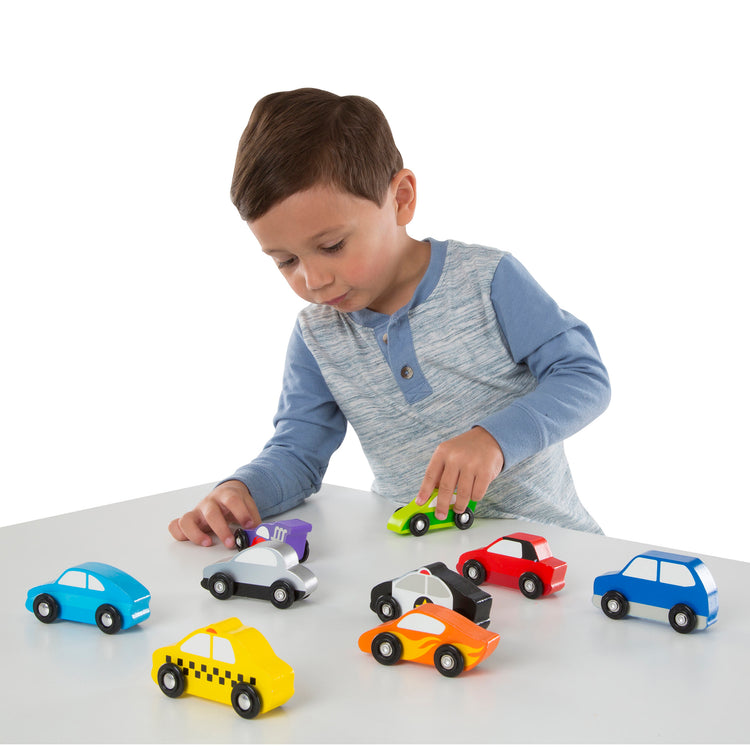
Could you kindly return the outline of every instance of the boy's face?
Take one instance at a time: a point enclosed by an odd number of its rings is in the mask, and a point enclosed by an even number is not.
[[[413,214],[413,205],[410,211],[403,209],[404,198],[410,187],[401,185],[395,177],[382,206],[329,186],[320,185],[297,193],[277,204],[261,217],[247,223],[265,253],[272,257],[295,293],[308,302],[329,305],[344,313],[368,308],[391,315],[408,301],[424,271],[429,260],[429,246],[407,237],[404,227]],[[413,190],[413,174],[406,175]]]

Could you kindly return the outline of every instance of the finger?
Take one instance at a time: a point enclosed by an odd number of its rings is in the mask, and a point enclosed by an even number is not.
[[[447,518],[454,492],[456,488],[457,476],[444,472],[439,484],[435,516],[437,520],[444,520]]]
[[[473,499],[473,490],[475,486],[475,478],[471,475],[466,476],[466,473],[462,473],[459,479],[456,489],[456,498],[454,508],[454,513],[462,513],[466,508],[470,500]]]
[[[232,492],[226,498],[222,498],[222,502],[232,518],[244,528],[248,528],[259,525],[261,521],[256,505],[251,501],[247,503],[240,493]]]
[[[188,539],[180,527],[180,519],[174,519],[168,524],[168,529],[172,536],[178,541],[187,541]]]
[[[433,456],[428,466],[422,483],[415,500],[418,505],[424,505],[430,498],[433,492],[438,486],[443,470],[443,462],[439,461]]]
[[[228,524],[221,507],[216,502],[212,502],[206,505],[203,514],[208,525],[225,547],[231,549],[235,546],[233,533]]]
[[[197,509],[184,514],[181,519],[178,519],[179,528],[186,539],[200,546],[213,546],[213,538],[204,531],[199,522],[199,518],[202,519],[202,515]]]
[[[478,502],[483,499],[489,487],[490,482],[496,477],[490,476],[484,477],[478,476],[474,478],[473,488],[470,499]]]

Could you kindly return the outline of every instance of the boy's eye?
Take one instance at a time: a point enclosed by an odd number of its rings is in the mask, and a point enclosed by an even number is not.
[[[284,260],[277,261],[277,267],[282,270],[291,266],[296,260],[296,258],[292,257],[291,258]]]
[[[320,248],[325,252],[330,253],[334,253],[342,249],[344,245],[344,240],[341,240],[333,245]]]

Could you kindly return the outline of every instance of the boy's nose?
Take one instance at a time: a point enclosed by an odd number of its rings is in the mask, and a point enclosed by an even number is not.
[[[305,283],[309,291],[315,291],[323,288],[331,284],[333,280],[333,274],[329,271],[321,264],[307,264],[304,268]]]

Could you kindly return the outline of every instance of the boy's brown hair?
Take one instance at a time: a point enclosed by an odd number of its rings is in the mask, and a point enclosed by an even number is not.
[[[272,93],[259,100],[240,139],[231,189],[231,198],[244,221],[252,221],[262,216],[276,204],[295,193],[318,184],[326,184],[381,205],[392,177],[403,168],[402,158],[395,144],[388,122],[380,109],[371,100],[358,96],[339,96],[319,89],[305,88],[291,91]]]

